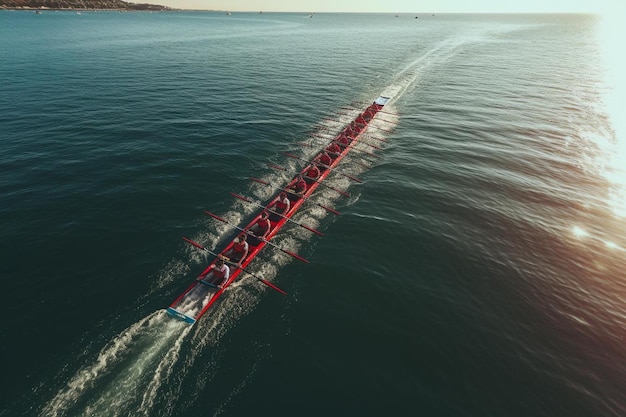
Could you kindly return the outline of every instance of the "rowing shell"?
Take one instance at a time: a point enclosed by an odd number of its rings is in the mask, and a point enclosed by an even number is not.
[[[252,275],[265,284],[284,294],[279,288],[247,270],[247,266],[260,252],[267,245],[273,246],[302,261],[309,262],[296,254],[278,247],[271,240],[291,218],[310,197],[320,185],[331,187],[323,183],[327,177],[358,142],[362,135],[376,115],[391,98],[380,96],[362,112],[333,139],[338,141],[344,136],[350,136],[351,141],[340,150],[334,157],[329,165],[320,166],[321,173],[318,179],[307,184],[306,190],[302,198],[296,198],[291,202],[289,210],[276,221],[272,221],[269,233],[264,240],[259,240],[257,245],[251,245],[249,239],[249,250],[240,267],[231,262],[226,262],[230,272],[229,278],[217,286],[208,279],[217,259],[217,255],[197,279],[192,282],[183,293],[179,295],[167,309],[167,313],[174,318],[193,324],[205,314],[224,292],[242,273]],[[313,163],[309,163],[284,187],[274,187],[279,189],[267,205],[258,207],[271,207],[279,198],[281,191],[286,190],[295,185],[300,175],[304,176]],[[241,227],[230,223],[226,220],[209,212],[204,212],[219,221],[224,222],[243,232],[249,231],[260,218],[265,208],[255,214],[252,220],[245,226]],[[235,243],[235,238],[218,253],[223,255],[229,252]],[[189,243],[213,255],[217,254],[188,239],[183,238]],[[344,195],[350,195],[342,191],[334,189]],[[321,150],[313,160],[322,154]],[[273,166],[274,168],[285,169],[281,167]]]

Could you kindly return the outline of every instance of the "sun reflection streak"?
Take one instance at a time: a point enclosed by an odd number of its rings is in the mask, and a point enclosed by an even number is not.
[[[626,248],[624,248],[612,241],[606,240],[600,237],[592,235],[580,226],[572,226],[572,232],[575,237],[581,241],[587,239],[595,240],[603,243],[608,249],[614,250],[625,251],[626,253]]]

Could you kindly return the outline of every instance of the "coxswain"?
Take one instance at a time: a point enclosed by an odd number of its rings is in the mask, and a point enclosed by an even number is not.
[[[297,180],[287,189],[289,201],[296,201],[302,197],[305,193],[307,189],[307,182],[303,179],[302,175],[299,175]]]
[[[314,163],[310,165],[309,166],[305,173],[304,178],[304,179],[307,184],[311,184],[315,182],[317,182],[321,175],[321,171],[320,170],[317,166],[318,165]]]
[[[282,219],[290,209],[290,202],[288,198],[286,192],[281,192],[278,198],[272,203],[267,207],[270,211],[269,220],[276,222]],[[274,208],[274,210],[270,209]]]
[[[269,218],[268,211],[263,211],[254,225],[248,231],[251,236],[249,244],[254,246],[259,245],[260,241],[265,240],[266,236],[268,235],[271,228],[271,224]]]
[[[228,252],[226,252],[226,256],[233,262],[237,262],[237,267],[240,268],[242,263],[248,254],[249,246],[248,242],[246,240],[247,236],[245,233],[241,233],[233,242],[233,244]]]
[[[215,261],[211,270],[207,275],[210,279],[206,281],[206,277],[202,280],[219,288],[222,288],[222,284],[227,281],[230,275],[230,271],[229,267],[224,263],[227,258],[222,255],[218,255]]]

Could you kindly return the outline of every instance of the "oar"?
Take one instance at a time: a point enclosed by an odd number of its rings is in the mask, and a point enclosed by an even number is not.
[[[297,259],[305,263],[309,263],[309,261],[295,253],[282,248],[279,246],[263,238],[259,238],[264,242]],[[218,216],[212,213],[205,210],[204,213],[218,220],[227,224],[236,229],[246,233],[251,234],[251,232],[237,226]]]
[[[364,127],[362,128],[371,128],[375,129],[380,130],[387,133],[394,133],[390,130],[386,129],[376,126],[372,126],[371,123],[366,125],[360,124],[359,125]]]
[[[311,180],[332,190],[337,192],[342,195],[346,197],[350,197],[350,194],[348,193],[326,184],[322,181],[316,180],[309,178]],[[281,166],[273,164],[268,164],[269,167],[276,169],[294,174],[300,174],[299,172],[291,171]]]
[[[230,193],[232,196],[248,203],[256,205],[257,207],[272,211],[273,213],[278,215],[283,218],[287,219],[289,221],[312,232],[321,236],[325,236],[322,232],[298,222],[297,222],[290,218],[270,209],[269,207],[259,204],[241,195],[231,192]]]
[[[252,276],[264,284],[284,295],[287,295],[287,293],[278,287],[264,279],[246,269],[242,267],[237,267],[248,274]],[[211,251],[199,244],[183,236],[183,240],[200,249],[205,251],[211,255],[218,256],[217,254]],[[233,265],[238,265],[230,261],[225,261],[225,263]]]
[[[384,149],[380,147],[375,145],[369,144],[365,142],[360,141],[358,142],[357,143],[365,145],[373,148],[378,150],[382,150]]]
[[[359,152],[364,153],[375,158],[379,158],[379,156],[368,151],[359,148],[355,148],[356,145],[360,145],[365,143],[359,141],[355,142],[353,141],[350,145],[355,151]],[[313,133],[310,134],[310,135],[317,138],[326,140],[331,142],[336,140],[336,138],[335,137],[329,138],[330,133],[325,133],[324,135]]]
[[[356,182],[361,183],[362,183],[362,180],[344,173],[328,166],[320,163],[320,165],[324,167],[330,171],[335,172]],[[297,159],[308,163],[312,163],[306,159],[299,157],[298,156],[288,152],[283,152],[283,154],[291,158]]]
[[[284,191],[293,194],[291,190],[276,186],[270,183],[260,179],[252,177],[249,178],[254,181],[271,187],[275,189]],[[331,208],[313,201],[308,197],[299,196],[301,198],[308,202],[315,204],[320,207],[336,215],[340,215],[341,214],[337,211]]]
[[[389,123],[396,123],[393,121],[384,119],[380,117],[378,118],[371,118],[369,122],[371,122],[373,120],[378,120],[383,121]],[[351,114],[345,113],[338,113],[339,115],[346,116],[352,116]],[[357,117],[358,119],[358,116]]]
[[[388,143],[389,142],[388,140],[384,138],[380,138],[372,136],[373,135],[368,135],[367,138],[370,139],[376,140],[384,143]]]

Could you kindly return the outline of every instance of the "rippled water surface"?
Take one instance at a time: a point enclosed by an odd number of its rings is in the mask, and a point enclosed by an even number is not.
[[[261,412],[275,415],[584,416],[625,416],[625,383],[626,149],[607,99],[612,89],[603,43],[603,19],[584,15],[410,15],[278,14],[55,12],[0,12],[0,240],[3,318],[1,328],[3,416],[237,416]],[[310,156],[323,144],[313,133],[334,133],[380,94],[394,97],[367,133],[363,149],[341,163],[342,172],[364,179],[361,185],[336,174],[327,183],[350,192],[350,199],[321,187],[315,201],[341,211],[337,217],[315,205],[306,206],[294,219],[324,231],[322,238],[296,226],[284,228],[274,242],[311,260],[307,266],[267,247],[249,268],[289,293],[286,298],[243,275],[193,328],[167,317],[164,310],[207,265],[204,255],[180,240],[184,235],[218,251],[234,232],[201,213],[206,209],[244,225],[256,210],[230,198],[230,190],[266,202],[274,191],[248,179],[257,176],[280,186],[291,176],[268,167],[268,161],[295,170],[301,165],[281,152]]]

